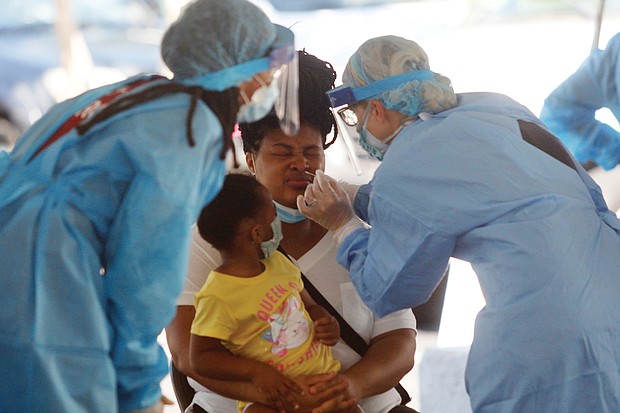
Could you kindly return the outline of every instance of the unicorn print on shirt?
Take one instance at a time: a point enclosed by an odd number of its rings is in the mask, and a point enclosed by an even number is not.
[[[287,354],[288,349],[299,347],[306,341],[310,333],[310,327],[300,303],[295,296],[291,296],[288,301],[284,302],[278,311],[272,314],[267,320],[271,328],[264,333],[261,337],[274,344],[271,350],[273,354],[282,357]]]

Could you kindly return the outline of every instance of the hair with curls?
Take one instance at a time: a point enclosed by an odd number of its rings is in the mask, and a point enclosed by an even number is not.
[[[336,140],[338,131],[326,92],[334,87],[337,75],[333,67],[329,62],[323,61],[305,51],[306,50],[297,51],[299,60],[299,102],[300,122],[316,128],[322,134],[323,149],[327,149]],[[239,127],[243,141],[244,152],[256,152],[259,148],[266,131],[280,127],[277,117],[273,113],[258,121],[250,123],[241,123]],[[333,129],[333,139],[327,143],[327,136]]]
[[[232,247],[240,225],[243,219],[255,219],[261,213],[268,190],[253,177],[243,174],[227,174],[222,189],[216,197],[202,210],[197,222],[197,227],[202,238],[211,244],[218,250],[227,250]]]

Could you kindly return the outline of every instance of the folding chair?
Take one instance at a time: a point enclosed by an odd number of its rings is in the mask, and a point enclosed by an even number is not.
[[[184,412],[191,403],[194,397],[195,391],[189,384],[186,376],[176,368],[173,362],[171,360],[170,365],[170,373],[172,385],[179,407],[181,412]]]

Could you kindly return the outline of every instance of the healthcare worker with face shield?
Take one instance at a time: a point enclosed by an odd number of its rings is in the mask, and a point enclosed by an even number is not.
[[[453,94],[448,79],[430,71],[426,54],[415,42],[389,35],[366,41],[350,59],[343,75],[343,86],[329,94],[335,106],[348,105],[350,124],[359,118],[360,141],[370,154],[384,159],[370,183],[357,189],[344,187],[320,172],[297,203],[303,213],[333,231],[339,244],[338,261],[347,268],[360,296],[378,315],[424,303],[440,280],[450,256],[470,262],[478,277],[487,304],[478,315],[466,372],[466,384],[474,413],[573,412],[618,413],[620,406],[620,308],[617,303],[620,286],[620,221],[607,208],[599,188],[559,142],[531,112],[506,96],[490,93]],[[354,211],[372,227],[362,228]]]
[[[0,369],[4,376],[0,383],[0,410],[10,412],[72,412],[161,411],[160,381],[167,374],[167,358],[156,340],[163,327],[172,319],[186,268],[190,230],[201,209],[219,192],[226,172],[224,158],[231,145],[230,137],[236,121],[254,121],[267,114],[275,103],[285,132],[296,133],[296,55],[291,31],[271,23],[262,11],[245,0],[198,0],[188,5],[164,35],[161,47],[163,59],[175,75],[172,80],[159,76],[140,76],[90,91],[55,106],[20,139],[12,153],[0,153]]]

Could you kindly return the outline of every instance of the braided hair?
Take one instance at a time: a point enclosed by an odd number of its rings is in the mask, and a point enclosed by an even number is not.
[[[327,149],[337,139],[338,129],[330,107],[330,103],[325,93],[334,87],[337,75],[333,67],[329,62],[323,61],[301,49],[298,53],[299,63],[299,101],[300,123],[312,126],[320,132],[322,137],[323,149]],[[280,127],[277,117],[273,113],[258,121],[250,123],[241,123],[239,127],[242,136],[244,152],[255,152],[259,149],[260,143],[266,132]],[[327,142],[327,136],[333,130],[332,141]]]
[[[221,92],[209,91],[197,86],[188,86],[174,82],[165,84],[156,84],[138,93],[131,93],[120,97],[94,115],[94,116],[76,127],[78,135],[84,135],[95,125],[108,119],[119,113],[146,102],[151,101],[163,96],[178,93],[186,93],[190,95],[191,101],[186,121],[186,129],[188,144],[192,148],[195,144],[192,125],[193,116],[199,100],[203,101],[217,117],[222,127],[224,135],[224,143],[219,159],[225,159],[226,153],[233,147],[232,136],[239,106],[237,97],[239,92],[238,87],[232,87]]]

